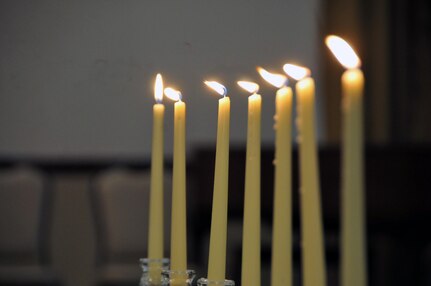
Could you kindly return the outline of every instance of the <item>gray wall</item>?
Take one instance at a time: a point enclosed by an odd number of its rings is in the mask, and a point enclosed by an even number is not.
[[[310,66],[318,79],[318,60],[317,45],[322,45],[318,32],[318,0],[289,1],[275,0],[204,1],[200,0],[168,1],[0,1],[0,156],[34,156],[52,158],[59,157],[128,158],[149,156],[151,144],[151,116],[153,100],[152,86],[155,73],[162,72],[167,83],[180,89],[188,106],[188,147],[201,143],[215,143],[217,98],[202,85],[203,79],[216,79],[226,84],[232,99],[232,143],[243,143],[246,136],[247,95],[236,87],[235,82],[240,79],[258,80],[263,85],[262,94],[264,99],[262,130],[263,142],[271,144],[273,137],[274,90],[261,82],[255,70],[256,65],[279,70],[284,62],[294,61]],[[168,154],[172,148],[172,102],[167,102],[166,147]]]

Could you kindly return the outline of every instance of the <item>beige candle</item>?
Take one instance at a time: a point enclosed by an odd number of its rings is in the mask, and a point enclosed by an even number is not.
[[[230,119],[230,99],[226,95],[226,88],[222,85],[213,81],[205,81],[207,85],[224,97],[219,100],[218,113],[217,138],[215,168],[211,227],[208,270],[208,281],[225,281],[226,261],[227,220],[228,194],[228,182],[229,160],[229,141]]]
[[[164,112],[165,108],[162,103],[163,93],[163,84],[161,75],[159,73],[156,78],[155,87],[155,95],[156,103],[153,107],[153,123],[152,146],[151,175],[150,197],[149,212],[148,250],[148,258],[153,259],[159,259],[163,258],[163,141],[163,130]]]
[[[242,265],[242,285],[253,286],[260,286],[261,282],[260,239],[260,168],[261,136],[261,96],[257,93],[259,86],[254,83],[241,81],[237,83],[243,88],[253,94],[248,97],[248,124],[247,135],[246,158],[245,188],[244,201],[243,234]]]
[[[304,286],[322,286],[326,285],[326,269],[325,264],[323,234],[319,178],[317,148],[315,125],[315,86],[314,81],[309,75],[309,69],[287,64],[284,67],[285,72],[290,76],[298,80],[295,89],[297,97],[297,107],[298,117],[297,122],[299,134],[300,182],[300,204],[302,249],[303,283]]]
[[[174,108],[174,139],[173,162],[173,179],[172,202],[171,233],[171,248],[170,269],[176,271],[187,271],[187,252],[186,217],[186,177],[185,142],[185,131],[186,109],[185,103],[181,101],[181,93],[171,88],[165,88],[165,94],[166,96],[176,101]]]
[[[342,77],[342,142],[342,159],[341,214],[341,286],[365,286],[367,283],[366,260],[365,217],[364,198],[364,192],[363,117],[363,95],[364,77],[362,72],[359,68],[360,64],[360,60],[350,46],[342,39],[336,36],[328,36],[326,39],[326,44],[342,65],[347,68]]]
[[[292,122],[291,118],[292,114],[292,92],[291,88],[286,86],[287,82],[287,78],[283,75],[271,73],[259,67],[258,71],[263,78],[274,86],[279,88],[276,93],[275,105],[276,107],[276,113],[274,117],[275,141],[275,152],[274,167],[275,171],[274,184],[274,203],[273,224],[272,247],[271,278],[271,286],[288,286],[292,285],[292,212],[291,189],[291,128]]]

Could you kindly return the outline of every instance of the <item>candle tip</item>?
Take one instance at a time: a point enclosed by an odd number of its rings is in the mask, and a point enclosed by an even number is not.
[[[342,65],[347,69],[351,69],[360,67],[361,63],[359,58],[354,50],[349,44],[349,43],[342,38],[338,36],[334,35],[330,35],[325,38],[325,43],[331,52],[340,63]]]
[[[263,79],[272,85],[278,88],[280,88],[287,85],[288,84],[288,80],[287,77],[281,74],[272,73],[268,71],[261,67],[257,67],[257,70]]]
[[[156,76],[154,90],[154,96],[157,103],[161,103],[163,98],[163,82],[162,77],[160,73],[159,72]]]
[[[226,96],[227,92],[227,88],[223,85],[215,81],[204,81],[205,84],[216,92],[224,97]]]
[[[286,63],[283,67],[284,72],[289,76],[296,80],[300,80],[311,75],[311,71],[307,68],[302,66]]]
[[[246,81],[238,81],[237,84],[244,89],[249,92],[253,94],[258,92],[259,88],[259,85],[257,83]]]
[[[168,87],[164,89],[164,94],[169,98],[172,100],[177,101],[182,101],[182,96],[181,92],[172,88]]]

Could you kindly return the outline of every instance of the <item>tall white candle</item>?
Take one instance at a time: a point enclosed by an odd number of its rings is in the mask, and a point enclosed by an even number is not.
[[[163,92],[163,84],[161,75],[159,73],[156,78],[155,87],[155,97],[156,103],[153,107],[153,123],[152,146],[151,169],[150,203],[149,206],[149,220],[148,243],[148,258],[153,259],[159,259],[163,258],[163,178],[163,126],[165,106],[162,104]]]
[[[342,159],[341,214],[341,286],[367,286],[366,255],[364,188],[363,117],[363,96],[364,76],[360,68],[360,60],[348,43],[339,37],[335,36],[329,36],[325,39],[327,45],[338,60],[348,70],[343,73],[341,81],[342,83]]]
[[[213,200],[211,226],[210,243],[208,267],[208,281],[224,282],[225,278],[226,266],[227,220],[228,196],[229,151],[230,119],[230,99],[226,95],[227,89],[219,83],[212,81],[204,82],[224,97],[219,100],[218,115],[217,134],[216,157],[215,164],[214,183]]]
[[[324,247],[321,204],[316,135],[315,124],[315,86],[314,81],[309,75],[309,70],[305,68],[287,64],[283,68],[288,75],[298,80],[295,88],[297,99],[297,107],[298,116],[297,121],[299,137],[300,189],[301,241],[302,248],[303,282],[304,286],[326,286],[326,270],[324,254]]]
[[[243,236],[242,263],[242,273],[241,280],[243,285],[252,286],[260,286],[261,282],[260,239],[260,168],[261,136],[261,96],[257,93],[259,86],[255,83],[240,81],[238,84],[252,94],[248,99],[248,122],[247,135],[246,158],[245,188],[244,201]]]
[[[291,175],[292,171],[291,166],[291,153],[292,97],[292,92],[291,88],[286,86],[287,80],[285,75],[271,73],[262,68],[258,68],[258,71],[265,80],[274,86],[279,88],[276,93],[275,103],[276,109],[276,113],[274,117],[275,141],[275,152],[274,167],[275,171],[274,182],[274,200],[273,223],[272,248],[271,277],[271,286],[288,286],[292,285],[292,226]]]
[[[187,246],[186,223],[186,173],[185,140],[186,105],[182,100],[181,92],[166,87],[165,91],[165,95],[176,101],[174,108],[174,139],[173,162],[173,179],[172,202],[171,233],[171,250],[170,269],[176,271],[187,271]]]

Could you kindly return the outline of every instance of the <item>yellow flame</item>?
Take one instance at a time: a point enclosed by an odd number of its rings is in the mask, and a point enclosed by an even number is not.
[[[269,72],[266,70],[260,67],[257,68],[257,69],[262,78],[274,86],[278,88],[280,88],[287,84],[287,77],[281,74],[277,74]]]
[[[310,76],[311,72],[308,68],[292,64],[285,64],[283,67],[283,69],[287,75],[295,79],[296,80],[300,80],[308,76]]]
[[[162,102],[163,96],[163,82],[161,74],[157,74],[154,87],[154,97],[157,103],[158,101],[158,103]]]
[[[237,84],[244,89],[251,93],[256,93],[259,89],[259,85],[253,82],[243,81],[238,81]]]
[[[223,96],[226,96],[227,91],[226,87],[219,83],[215,81],[204,81],[204,82],[207,86],[211,88],[219,94]]]
[[[180,101],[182,97],[181,92],[172,88],[168,87],[164,89],[164,94],[169,98],[172,100],[176,101]]]
[[[334,35],[326,36],[325,42],[328,47],[333,54],[337,59],[345,68],[349,69],[356,68],[360,67],[361,63],[359,58],[353,49],[345,40],[340,37]]]

